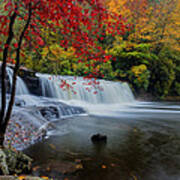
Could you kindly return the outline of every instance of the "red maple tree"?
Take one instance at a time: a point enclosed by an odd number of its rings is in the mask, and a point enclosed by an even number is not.
[[[66,49],[70,45],[75,49],[75,53],[79,60],[79,62],[86,62],[90,59],[96,62],[94,63],[107,61],[112,57],[104,55],[106,54],[102,47],[98,45],[99,39],[103,39],[104,33],[103,28],[105,27],[107,31],[113,35],[123,33],[125,28],[121,17],[114,14],[109,14],[107,10],[103,6],[102,1],[98,0],[20,0],[3,0],[0,11],[1,12],[0,19],[0,36],[3,37],[0,41],[1,48],[0,49],[3,53],[3,56],[1,68],[1,106],[0,129],[0,145],[3,146],[4,136],[11,114],[15,95],[17,74],[20,66],[20,57],[23,56],[23,49],[30,44],[34,49],[44,45],[44,42],[41,36],[41,29],[44,27],[49,28],[56,33],[57,26],[59,32],[63,35],[63,39],[59,44]],[[10,100],[6,110],[6,86],[5,82],[6,72],[6,66],[9,59],[15,64],[13,78],[13,82]],[[14,59],[10,56],[13,54],[9,52],[14,51],[16,55]],[[18,32],[13,26],[19,27]],[[98,75],[96,71],[94,75]]]

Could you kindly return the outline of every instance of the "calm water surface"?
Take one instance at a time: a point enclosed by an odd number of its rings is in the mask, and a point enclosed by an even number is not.
[[[180,103],[166,103],[136,102],[135,104],[127,107],[123,107],[118,105],[110,105],[94,106],[88,107],[89,111],[89,115],[67,119],[59,122],[55,122],[51,125],[56,129],[50,132],[51,136],[42,142],[35,145],[26,150],[29,155],[35,159],[33,175],[45,175],[54,179],[60,180],[65,178],[79,180],[164,180],[180,180]],[[97,133],[106,134],[108,139],[106,144],[94,145],[91,141],[91,136]]]

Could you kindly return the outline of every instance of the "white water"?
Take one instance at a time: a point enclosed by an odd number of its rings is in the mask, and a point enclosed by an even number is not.
[[[41,83],[42,93],[43,96],[56,98],[58,99],[67,101],[72,100],[77,100],[83,102],[85,102],[91,104],[122,104],[131,103],[135,101],[134,97],[127,83],[117,82],[113,82],[102,80],[97,80],[101,83],[99,85],[95,84],[87,84],[92,82],[94,80],[85,80],[81,77],[59,76],[54,76],[46,74],[37,74],[37,75],[40,79]],[[65,90],[64,89],[60,87],[62,83],[61,80],[65,80],[68,84],[72,86],[73,87]],[[75,93],[72,92],[75,91]]]
[[[37,74],[40,80],[41,92],[38,92],[43,96],[35,96],[29,92],[23,80],[19,77],[17,77],[16,95],[15,101],[15,105],[13,110],[12,119],[28,132],[38,131],[40,133],[36,134],[33,134],[28,143],[21,143],[18,145],[15,144],[15,148],[21,149],[25,148],[29,144],[33,144],[40,137],[38,134],[43,134],[44,130],[46,130],[46,134],[47,136],[55,134],[65,134],[71,132],[71,127],[68,123],[68,119],[72,117],[81,116],[87,116],[88,114],[99,115],[114,114],[119,109],[126,109],[128,104],[132,105],[135,100],[133,95],[127,83],[104,81],[106,80],[98,80],[99,83],[95,83],[91,84],[93,80],[85,80],[81,77],[58,76],[54,76],[45,74]],[[7,67],[7,73],[9,80],[10,85],[12,88],[13,74],[13,70]],[[60,87],[63,79],[68,84],[73,88],[67,88],[64,90]],[[61,126],[57,128],[52,124],[58,121],[61,123]],[[15,130],[11,133],[15,133],[17,127],[11,126]]]
[[[22,94],[30,94],[26,86],[26,85],[22,79],[18,76],[17,75],[16,88],[16,93],[17,95]],[[11,68],[7,67],[6,70],[7,74],[9,78],[10,85],[12,88],[13,76],[13,70]]]

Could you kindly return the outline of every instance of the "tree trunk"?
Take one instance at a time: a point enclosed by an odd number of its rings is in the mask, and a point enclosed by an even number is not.
[[[0,148],[3,147],[4,137],[5,139],[4,133],[0,131]]]
[[[4,119],[6,108],[6,76],[6,63],[7,65],[6,59],[7,61],[9,47],[13,38],[14,34],[13,33],[13,26],[15,22],[17,15],[17,8],[16,8],[13,14],[10,18],[9,28],[8,33],[8,37],[6,42],[5,45],[3,53],[3,61],[1,67],[1,104],[0,121],[0,146],[3,146],[4,136],[5,132],[4,127]]]
[[[4,119],[5,112],[6,106],[6,81],[5,83],[6,77],[6,62],[7,64],[6,59],[7,61],[9,47],[13,38],[14,34],[13,33],[13,27],[15,20],[17,16],[16,10],[13,15],[10,18],[9,31],[7,41],[6,41],[3,53],[3,61],[1,67],[1,89],[2,87],[1,92],[1,111],[0,122],[0,126],[3,123]]]
[[[8,109],[6,114],[4,123],[3,124],[3,131],[5,134],[5,131],[8,125],[8,123],[10,119],[14,103],[16,91],[16,82],[19,69],[20,65],[20,54],[22,42],[26,31],[28,29],[31,19],[32,12],[31,3],[29,5],[29,15],[27,21],[21,34],[19,39],[17,51],[16,49],[16,62],[13,74],[13,79],[11,95],[10,100],[8,105]]]

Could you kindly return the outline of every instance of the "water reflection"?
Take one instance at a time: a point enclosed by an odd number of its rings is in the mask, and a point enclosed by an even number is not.
[[[144,131],[136,127],[132,127],[127,133],[124,137],[119,139],[120,143],[115,149],[108,149],[106,144],[97,144],[95,145],[91,144],[92,148],[91,153],[83,152],[79,153],[77,149],[69,149],[60,150],[56,145],[48,144],[53,141],[48,140],[48,142],[39,144],[31,148],[31,156],[33,150],[35,157],[38,149],[40,148],[39,155],[41,155],[41,159],[37,159],[41,168],[38,173],[39,176],[45,174],[56,179],[58,177],[60,179],[66,177],[70,177],[74,179],[81,180],[96,180],[100,179],[107,180],[111,179],[116,180],[122,179],[125,180],[133,180],[137,179],[150,180],[178,180],[180,176],[180,160],[179,162],[180,154],[180,137],[175,133],[164,134],[159,132]],[[71,168],[65,174],[61,171],[63,166],[65,172],[70,165],[76,167],[76,160],[79,161],[83,168],[79,170]],[[49,172],[45,171],[49,167],[51,167]],[[52,165],[56,163],[56,167]],[[70,163],[74,163],[73,165]]]
[[[155,180],[165,180],[163,179],[172,180],[176,180],[180,179],[180,163],[179,159],[180,155],[180,138],[175,134],[168,135],[155,132],[144,132],[137,128],[132,128],[128,133],[126,138],[123,141],[116,152],[110,152],[106,153],[101,148],[103,147],[96,147],[96,155],[92,156],[90,161],[85,161],[83,162],[86,168],[78,174],[78,179],[88,179],[86,180],[95,179],[99,179],[99,177],[105,179],[121,179],[126,180],[132,179]],[[104,163],[106,167],[106,171],[101,167]]]

